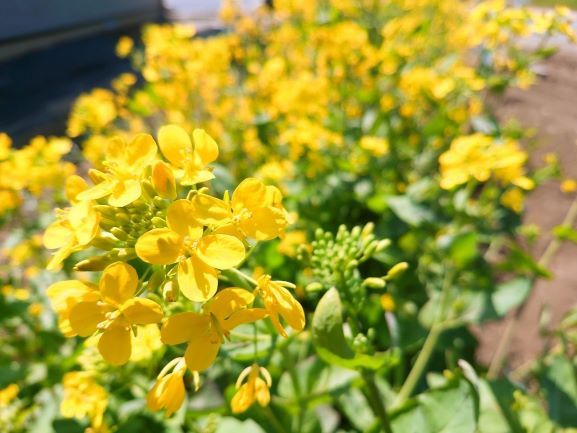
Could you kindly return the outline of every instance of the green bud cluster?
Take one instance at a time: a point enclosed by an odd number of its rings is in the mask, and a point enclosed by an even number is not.
[[[307,291],[312,292],[326,290],[333,286],[346,288],[349,293],[356,297],[361,295],[365,287],[383,288],[386,284],[384,279],[372,278],[363,281],[358,269],[359,265],[387,247],[390,243],[389,239],[378,240],[373,232],[375,226],[371,222],[363,227],[356,226],[350,231],[342,224],[335,234],[318,229],[315,233],[315,239],[311,242],[312,248],[309,258],[310,265],[313,273],[314,281],[306,287]],[[304,260],[306,252],[303,248],[299,253],[299,257]]]

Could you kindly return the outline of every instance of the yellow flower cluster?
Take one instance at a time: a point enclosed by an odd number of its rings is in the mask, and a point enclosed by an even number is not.
[[[479,182],[486,182],[491,178],[506,187],[514,187],[504,193],[500,199],[503,204],[518,213],[522,210],[523,196],[523,190],[531,190],[534,186],[534,181],[525,175],[525,163],[528,155],[522,150],[517,142],[511,139],[497,140],[490,136],[477,133],[471,135],[459,137],[452,142],[450,148],[439,157],[440,171],[440,187],[449,190],[466,183],[473,179]]]
[[[57,191],[63,187],[66,178],[75,172],[75,167],[72,163],[63,161],[62,157],[70,152],[72,145],[71,141],[65,138],[47,138],[40,136],[33,138],[29,144],[20,149],[12,148],[12,141],[8,135],[0,132],[0,216],[19,207],[23,201],[24,194],[31,194],[36,197],[40,197],[46,190],[51,189]]]
[[[258,243],[282,236],[288,222],[280,191],[254,178],[246,178],[230,195],[226,190],[221,198],[211,194],[209,188],[200,185],[216,177],[210,164],[220,155],[218,145],[204,130],[196,129],[190,134],[180,126],[168,125],[159,129],[158,142],[150,135],[142,133],[127,141],[117,138],[109,140],[101,170],[92,168],[88,173],[94,184],[90,185],[76,174],[66,180],[66,193],[71,206],[57,211],[56,220],[44,232],[44,245],[56,251],[47,267],[57,271],[73,253],[84,251],[84,258],[75,264],[76,271],[102,271],[97,285],[88,279],[57,281],[46,290],[58,317],[60,330],[68,337],[89,337],[108,365],[120,365],[143,358],[134,354],[143,345],[151,349],[164,345],[188,344],[183,356],[171,361],[159,376],[148,397],[149,407],[157,410],[165,407],[168,416],[181,406],[185,393],[182,379],[188,367],[199,384],[198,373],[208,369],[235,327],[269,317],[275,329],[283,336],[288,336],[280,319],[297,331],[303,329],[305,322],[304,310],[288,289],[296,288],[291,282],[273,281],[269,275],[262,275],[256,282],[237,269],[247,257],[247,251]],[[88,402],[83,406],[75,400],[75,393],[85,387],[96,390],[89,380],[80,374],[65,380],[65,388],[70,394],[65,412],[76,415],[87,414],[94,419],[101,417],[104,406]],[[234,282],[240,279],[255,290],[238,287],[220,287],[219,278],[226,270],[225,280]]]

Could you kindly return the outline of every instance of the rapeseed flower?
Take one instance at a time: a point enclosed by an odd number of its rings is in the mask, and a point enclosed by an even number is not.
[[[236,384],[237,391],[231,401],[231,407],[234,414],[241,413],[245,411],[257,401],[260,406],[264,407],[268,405],[270,401],[270,393],[269,389],[272,385],[272,379],[268,371],[264,367],[254,364],[248,367],[240,374]],[[243,383],[246,378],[246,383]]]

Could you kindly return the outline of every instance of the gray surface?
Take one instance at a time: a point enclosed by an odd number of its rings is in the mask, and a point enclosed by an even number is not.
[[[108,22],[110,27],[114,27],[117,17],[124,17],[156,9],[160,7],[160,0],[0,0],[0,42],[37,34],[47,33],[99,22]]]

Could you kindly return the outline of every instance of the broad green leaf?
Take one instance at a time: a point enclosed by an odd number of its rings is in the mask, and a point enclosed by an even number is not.
[[[391,353],[378,353],[373,355],[361,354],[355,352],[349,345],[344,335],[343,328],[342,305],[337,289],[333,287],[326,292],[321,299],[318,304],[313,317],[312,326],[313,341],[319,357],[328,363],[351,369],[363,368],[367,368],[376,370],[388,364],[393,366],[398,361],[397,356]]]
[[[491,295],[491,301],[498,317],[503,317],[512,309],[517,307],[523,303],[527,298],[531,291],[532,285],[531,280],[528,278],[519,277],[498,285],[495,291]]]
[[[552,420],[564,427],[577,427],[577,366],[574,360],[567,357],[561,354],[558,354],[548,359],[541,368],[539,378],[542,388],[546,396],[549,415]]]
[[[239,433],[265,433],[265,430],[252,420],[241,421],[231,417],[224,417],[219,419],[215,433],[228,433],[232,432]]]
[[[466,233],[462,233],[454,237],[449,249],[451,260],[459,267],[464,267],[473,261],[478,255],[477,242],[478,244],[478,234],[474,232],[468,232]]]
[[[445,387],[428,391],[417,396],[402,410],[392,414],[392,427],[395,432],[410,433],[476,433],[479,405],[478,395],[474,387],[467,380],[461,379],[452,382]]]

